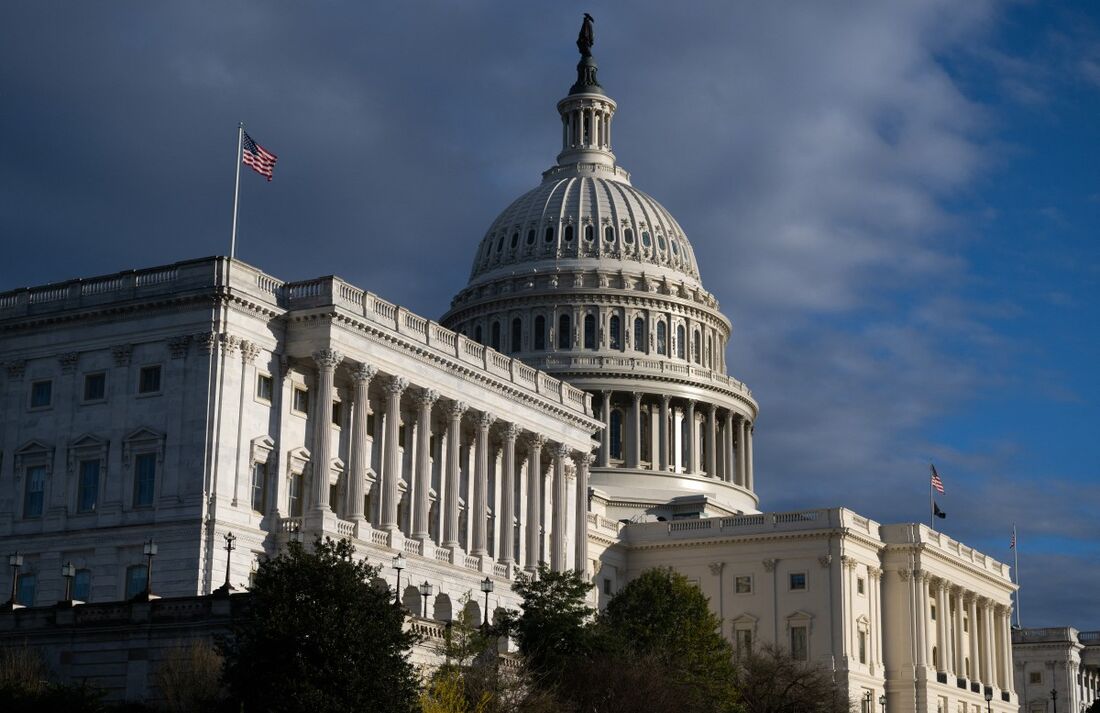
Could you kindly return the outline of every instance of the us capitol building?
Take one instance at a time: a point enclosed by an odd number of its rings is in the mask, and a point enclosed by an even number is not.
[[[670,565],[699,585],[737,648],[776,642],[799,658],[824,662],[864,712],[972,713],[979,710],[1016,711],[1010,634],[1010,567],[921,524],[882,524],[844,508],[769,513],[759,507],[752,441],[760,408],[747,385],[726,373],[731,324],[702,282],[697,255],[677,221],[653,198],[636,188],[612,151],[617,105],[598,82],[593,57],[582,56],[576,82],[559,102],[561,151],[538,185],[507,206],[474,249],[470,279],[437,323],[334,276],[289,283],[238,260],[208,258],[0,293],[0,540],[22,559],[2,576],[25,608],[0,616],[0,640],[32,636],[62,598],[89,602],[64,611],[70,626],[152,588],[166,607],[173,598],[210,594],[226,583],[243,591],[259,561],[281,551],[289,540],[347,536],[381,571],[425,633],[466,609],[476,620],[517,604],[511,582],[540,563],[587,573],[598,606],[644,569]],[[102,635],[95,644],[52,642],[55,667],[73,677],[96,675],[117,695],[140,693],[164,639],[115,657]],[[237,539],[233,553],[222,549],[229,532]]]

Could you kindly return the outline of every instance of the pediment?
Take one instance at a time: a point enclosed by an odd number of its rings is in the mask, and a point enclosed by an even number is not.
[[[19,448],[14,452],[16,456],[25,456],[33,454],[47,454],[52,450],[52,446],[42,441],[36,439],[32,439]]]
[[[126,442],[153,441],[164,439],[164,434],[147,427],[142,427],[132,432],[123,439]]]
[[[74,449],[102,449],[106,448],[109,440],[98,437],[93,434],[85,434],[70,442],[69,448]]]

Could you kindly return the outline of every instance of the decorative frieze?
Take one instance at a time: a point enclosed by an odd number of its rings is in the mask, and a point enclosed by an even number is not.
[[[8,360],[4,365],[8,378],[14,380],[22,378],[25,372],[26,360]]]
[[[116,345],[111,348],[112,356],[116,367],[124,367],[130,364],[133,348],[131,344]]]
[[[191,335],[181,335],[170,338],[168,341],[169,352],[172,359],[181,359],[185,358],[192,339]]]
[[[69,352],[58,356],[58,360],[61,371],[64,374],[70,374],[75,371],[79,357],[79,352]]]

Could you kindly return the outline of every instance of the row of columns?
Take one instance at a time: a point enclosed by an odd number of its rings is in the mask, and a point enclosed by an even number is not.
[[[973,681],[1005,691],[1014,691],[1011,655],[1010,608],[919,570],[912,573],[915,603],[923,615],[917,617],[917,665],[934,665],[939,672]],[[970,659],[970,671],[966,670],[965,659]],[[937,616],[932,620],[933,600]],[[938,655],[933,662],[933,645]],[[968,629],[964,631],[964,611]],[[903,578],[910,574],[903,569]]]
[[[696,414],[697,400],[685,399],[681,407],[672,407],[670,395],[662,394],[660,400],[656,433],[657,442],[650,448],[656,452],[657,459],[649,458],[649,469],[663,471],[675,470],[677,457],[673,447],[676,441],[672,428],[677,414],[689,425],[681,471],[690,474],[701,474],[698,447],[701,439],[706,455],[705,474],[753,490],[754,484],[752,445],[753,424],[734,410],[724,409],[720,417],[717,404],[706,404],[703,423],[699,424]],[[642,453],[642,418],[650,413],[649,404],[643,404],[644,393],[634,390],[628,410],[630,438],[626,438],[628,423],[625,417],[620,431],[623,437],[623,461],[627,468],[642,468],[645,460]],[[600,467],[609,467],[611,463],[612,443],[611,415],[613,408],[611,391],[602,391],[600,417],[605,423],[601,434]],[[698,430],[702,425],[702,440]]]
[[[563,148],[567,150],[571,148],[593,148],[610,149],[611,142],[610,137],[611,111],[590,107],[575,109],[562,114],[563,126]],[[584,135],[584,129],[586,122],[589,129],[589,136],[586,142]]]
[[[588,472],[592,455],[574,450],[564,443],[552,443],[542,434],[530,433],[523,440],[527,448],[526,559],[524,568],[533,572],[539,563],[544,522],[550,529],[550,567],[559,572],[567,568],[568,485],[567,466],[571,460],[576,482],[575,544],[574,567],[584,570],[587,563]],[[433,407],[442,400],[446,424],[446,453],[443,473],[444,513],[439,547],[460,548],[459,528],[460,454],[463,420],[470,407],[455,399],[443,400],[438,392],[424,388],[414,389],[416,405],[416,459],[410,537],[423,541],[430,539],[430,484],[432,477],[431,445]],[[385,531],[399,530],[398,513],[402,475],[400,440],[402,396],[411,389],[409,380],[401,376],[389,374],[382,384],[386,397],[384,427],[380,517],[376,527]],[[364,521],[364,500],[368,471],[368,416],[372,414],[368,390],[379,371],[370,364],[352,363],[349,370],[354,392],[353,416],[349,452],[346,518],[355,521]],[[495,463],[498,450],[490,441],[490,430],[498,419],[484,410],[473,413],[475,425],[472,501],[470,509],[470,555],[484,557],[489,555],[489,479],[491,455]],[[523,432],[517,424],[504,422],[500,427],[501,489],[501,523],[497,562],[515,563],[515,504],[520,468],[515,455]],[[329,464],[333,458],[332,425],[335,370],[344,358],[329,348],[313,353],[318,372],[311,459],[316,464]],[[327,468],[315,465],[310,509],[322,513],[331,509]],[[542,451],[548,444],[552,455],[553,513],[541,514],[543,469]]]

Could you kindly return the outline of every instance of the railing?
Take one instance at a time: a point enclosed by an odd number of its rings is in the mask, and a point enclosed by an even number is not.
[[[1079,641],[1083,644],[1090,645],[1094,642],[1100,644],[1100,631],[1090,631],[1088,632],[1080,632],[1078,636]]]
[[[751,390],[742,382],[712,369],[702,367],[678,361],[672,358],[664,358],[604,356],[559,356],[555,355],[533,360],[539,368],[552,371],[593,369],[610,370],[620,370],[638,373],[689,378],[693,380],[718,384],[751,396]]]
[[[380,530],[371,530],[371,543],[384,546],[389,546],[389,540],[387,532]]]
[[[677,532],[703,530],[707,530],[712,529],[713,521],[709,519],[696,519],[692,520],[674,521],[668,523],[668,533]]]
[[[305,282],[288,284],[287,288],[288,298],[292,300],[314,297],[320,297],[323,293],[323,281],[319,280],[314,280]]]
[[[476,556],[466,555],[464,558],[464,566],[469,569],[480,570],[480,558]]]
[[[122,289],[125,284],[122,277],[111,277],[109,278],[89,281],[81,284],[81,296],[89,296],[109,293]]]
[[[722,519],[720,525],[721,528],[732,528],[750,526],[757,526],[765,524],[765,514],[756,514],[754,515],[744,515],[727,517]]]
[[[174,267],[164,269],[160,269],[149,272],[138,273],[136,277],[136,286],[141,287],[161,284],[175,280],[177,276],[177,269]]]
[[[1049,628],[1027,629],[1017,629],[1012,631],[1012,637],[1014,641],[1071,641],[1071,635],[1069,627],[1047,627]]]
[[[30,304],[38,304],[61,300],[65,299],[68,294],[68,286],[60,286],[62,287],[47,288],[31,291],[29,297]]]
[[[494,575],[504,578],[508,577],[508,567],[506,564],[498,563],[493,563],[493,571]]]
[[[279,520],[279,531],[285,533],[295,533],[301,531],[302,527],[303,518],[299,517],[286,517]]]
[[[357,529],[356,523],[344,520],[337,520],[336,524],[337,534],[343,537],[356,537]]]
[[[422,542],[411,539],[405,539],[403,547],[404,551],[409,554],[422,555],[423,551]]]
[[[435,550],[435,559],[444,562],[449,562],[451,557],[451,551],[449,548],[441,547],[437,547]]]

